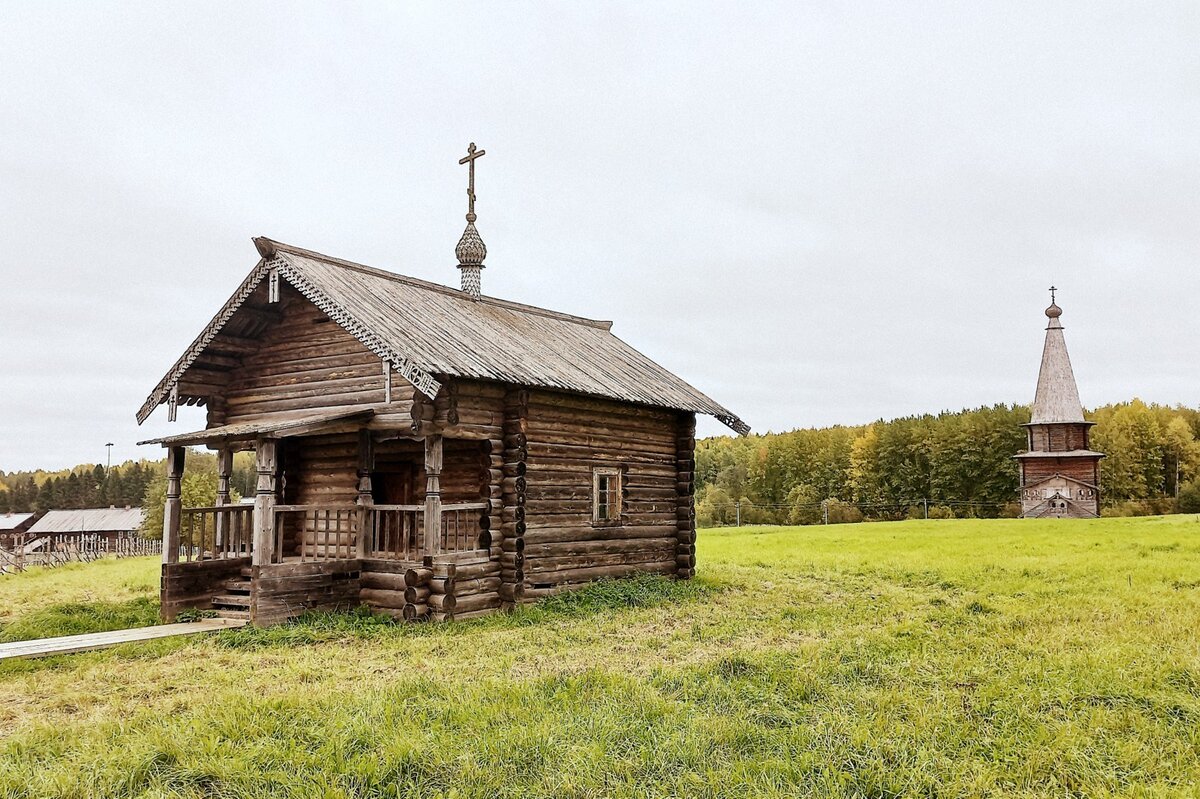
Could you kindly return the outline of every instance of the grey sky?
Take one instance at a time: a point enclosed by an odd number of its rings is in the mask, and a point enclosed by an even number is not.
[[[0,15],[0,469],[55,468],[104,458],[104,442],[115,441],[114,461],[162,453],[135,440],[204,426],[195,410],[168,427],[162,408],[140,429],[132,418],[141,401],[258,259],[249,238],[259,235],[455,286],[453,247],[464,223],[466,174],[456,161],[472,139],[489,152],[478,164],[478,226],[489,248],[484,293],[614,321],[616,333],[743,416],[759,432],[1032,399],[1049,284],[1057,284],[1081,395],[1088,406],[1130,398],[1196,404],[1200,345],[1195,319],[1200,231],[1200,4],[1190,3],[600,4],[7,4]]]

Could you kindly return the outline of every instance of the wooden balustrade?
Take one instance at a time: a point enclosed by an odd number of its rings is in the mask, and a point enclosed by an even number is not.
[[[440,534],[436,549],[432,548],[424,530],[425,505],[275,505],[273,512],[274,543],[271,563],[294,559],[302,562],[350,559],[359,556],[359,535],[362,530],[367,537],[362,553],[371,558],[405,561],[412,561],[434,552],[456,552],[479,549],[483,530],[481,518],[488,508],[487,502],[450,504],[442,506]]]
[[[488,503],[480,502],[476,503],[462,503],[441,505],[442,516],[440,552],[458,552],[479,549],[481,545],[481,536],[483,529],[481,518],[490,507]]]
[[[308,504],[304,505],[275,505],[274,510],[274,549],[271,562],[282,562],[286,559],[295,559],[304,562],[357,558],[356,540],[365,506]]]
[[[224,505],[220,506],[181,509],[180,532],[180,559],[185,562],[246,557],[251,555],[253,543],[253,505]]]
[[[419,560],[424,552],[422,529],[422,523],[425,506],[421,505],[381,505],[365,506],[364,509],[369,512],[372,522],[369,528],[371,537],[368,542],[367,555],[372,558],[407,561]]]

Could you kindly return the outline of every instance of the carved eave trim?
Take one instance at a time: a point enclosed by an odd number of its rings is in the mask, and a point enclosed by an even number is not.
[[[714,417],[720,422],[733,430],[740,436],[745,436],[749,434],[751,430],[750,426],[736,416],[731,414],[714,414]]]
[[[314,285],[298,270],[284,258],[276,257],[267,263],[279,270],[280,275],[302,294],[382,360],[391,362],[392,369],[414,385],[416,389],[432,401],[437,396],[442,384],[407,356],[391,348],[375,333],[334,302]]]
[[[230,298],[157,385],[135,415],[139,425],[145,421],[157,406],[163,403],[184,372],[195,362],[229,320],[251,295],[266,276],[270,269],[264,261],[260,261]]]
[[[393,349],[316,287],[285,259],[274,254],[274,247],[266,247],[256,238],[255,244],[264,256],[222,308],[156,386],[136,414],[138,425],[142,424],[158,406],[166,400],[183,375],[194,363],[267,276],[274,270],[304,296],[381,359],[391,362],[393,369],[432,401],[440,390],[441,383],[409,358]],[[265,251],[272,253],[271,257],[266,256]]]

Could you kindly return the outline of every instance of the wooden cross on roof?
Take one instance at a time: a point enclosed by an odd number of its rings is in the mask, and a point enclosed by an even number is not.
[[[469,208],[467,219],[470,222],[474,222],[476,218],[474,210],[475,197],[474,188],[475,166],[475,160],[485,155],[486,150],[477,150],[475,143],[471,142],[468,147],[468,154],[459,160],[459,164],[469,164],[469,183],[468,190]]]
[[[1057,291],[1056,287],[1052,285],[1049,290],[1050,290],[1052,302],[1052,305],[1056,304],[1056,291]]]

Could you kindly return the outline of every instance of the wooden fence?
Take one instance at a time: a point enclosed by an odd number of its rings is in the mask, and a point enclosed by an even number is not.
[[[53,534],[16,536],[8,547],[0,547],[0,573],[13,573],[20,572],[31,566],[53,567],[73,562],[90,562],[106,556],[127,557],[158,555],[162,553],[162,542],[158,539],[146,539],[136,533],[57,533]]]

